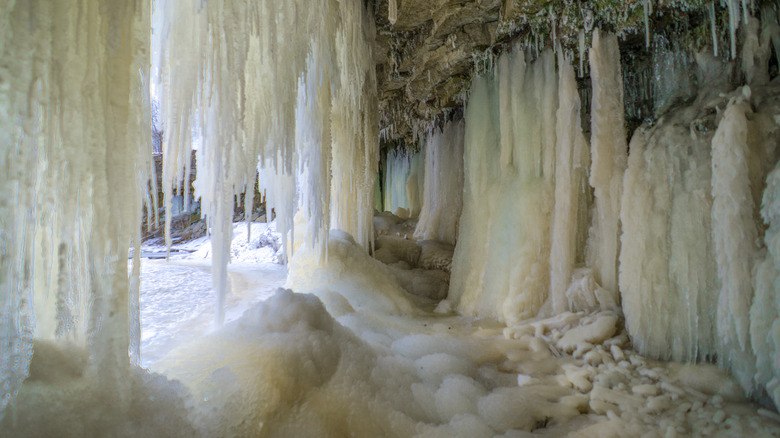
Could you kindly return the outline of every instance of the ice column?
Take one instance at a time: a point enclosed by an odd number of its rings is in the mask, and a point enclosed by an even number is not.
[[[425,152],[410,153],[396,150],[388,153],[386,161],[385,178],[385,209],[404,218],[416,217],[420,210],[421,196],[424,179],[424,168]]]
[[[28,372],[33,337],[73,342],[85,346],[91,355],[88,370],[104,389],[115,393],[120,401],[113,409],[127,408],[129,349],[137,356],[137,329],[131,334],[131,312],[137,309],[136,291],[139,269],[134,267],[130,281],[127,263],[129,244],[140,242],[142,203],[151,168],[148,100],[150,11],[147,2],[56,1],[44,0],[33,2],[5,2],[0,8],[0,83],[0,211],[0,370],[0,410],[13,398]]]
[[[718,277],[721,284],[718,297],[717,316],[717,330],[721,364],[732,370],[744,388],[752,387],[753,360],[749,334],[750,321],[749,312],[753,296],[752,271],[757,255],[756,241],[758,233],[754,212],[754,202],[751,190],[748,136],[748,122],[745,114],[750,110],[748,102],[738,101],[728,106],[712,141],[712,194],[713,198],[712,215],[712,230],[715,247]]]
[[[557,112],[555,180],[555,207],[552,214],[552,246],[550,264],[550,286],[553,311],[557,313],[573,310],[565,294],[571,280],[575,264],[582,261],[587,231],[588,196],[587,177],[589,161],[588,146],[582,132],[580,119],[580,101],[573,69],[570,61],[565,59],[562,51],[559,51],[559,103]]]
[[[415,232],[415,238],[421,240],[436,240],[455,245],[458,232],[458,223],[462,209],[463,179],[463,153],[464,129],[465,125],[463,121],[453,121],[446,124],[441,132],[435,131],[429,135],[425,152],[424,193],[421,213]]]
[[[535,63],[525,65],[523,52],[518,50],[499,63],[496,79],[489,77],[475,79],[466,111],[464,158],[464,203],[460,221],[458,243],[455,251],[449,299],[464,313],[493,317],[510,323],[537,314],[549,295],[550,227],[553,198],[553,176],[555,161],[555,126],[558,95],[554,54],[546,50]],[[507,104],[503,100],[507,95],[511,99]],[[512,69],[508,76],[503,69]]]
[[[623,177],[627,164],[627,147],[624,125],[623,87],[617,38],[613,35],[602,35],[597,28],[593,35],[593,45],[590,51],[591,74],[593,95],[591,109],[591,138],[592,166],[590,172],[590,184],[594,189],[594,204],[593,221],[588,244],[588,265],[592,267],[597,281],[606,289],[617,296],[618,286],[618,256],[620,248],[620,203],[623,187]]]

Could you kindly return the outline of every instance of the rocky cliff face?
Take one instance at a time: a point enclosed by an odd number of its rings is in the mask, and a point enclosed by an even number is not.
[[[417,132],[462,105],[473,75],[491,66],[491,60],[498,54],[516,44],[523,46],[532,57],[542,48],[560,45],[571,57],[575,65],[579,64],[580,46],[589,47],[593,28],[598,27],[621,35],[621,50],[645,51],[646,32],[651,37],[656,33],[684,35],[693,46],[706,45],[710,32],[705,2],[701,0],[682,1],[678,0],[470,0],[374,0],[372,5],[376,19],[377,35],[375,51],[380,102],[380,128],[389,145],[415,145]],[[719,36],[724,39],[728,29],[724,8],[716,14]]]

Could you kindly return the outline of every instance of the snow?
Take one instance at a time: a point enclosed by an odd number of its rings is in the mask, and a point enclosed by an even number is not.
[[[88,434],[123,436],[326,436],[483,436],[600,437],[613,428],[616,434],[665,434],[670,429],[683,436],[717,432],[717,436],[779,436],[780,429],[744,400],[737,383],[713,365],[683,365],[650,361],[632,351],[613,311],[566,313],[550,318],[535,318],[506,327],[493,321],[454,315],[432,315],[412,305],[401,312],[388,312],[383,304],[407,293],[379,272],[383,268],[347,236],[335,232],[330,235],[328,266],[321,266],[315,275],[315,296],[278,289],[264,300],[247,306],[241,316],[212,331],[173,346],[153,366],[165,376],[132,369],[129,410],[119,411],[114,404],[117,398],[82,371],[87,355],[76,347],[37,343],[31,373],[15,403],[15,418],[0,421],[0,427],[14,436],[81,436]],[[209,288],[209,280],[188,274],[185,268],[180,275],[190,277],[189,291]],[[168,264],[174,283],[182,263],[200,259],[190,254]],[[290,266],[318,258],[314,250],[297,252]],[[167,310],[191,310],[192,302],[181,301]],[[153,261],[148,266],[167,266],[165,261]]]
[[[146,368],[154,368],[154,363],[175,347],[186,344],[214,330],[213,321],[218,309],[215,305],[211,266],[213,251],[211,237],[204,237],[173,246],[175,252],[170,261],[143,259],[138,264],[143,274],[140,284],[140,322],[141,326],[140,365]],[[282,258],[281,237],[275,230],[275,222],[269,223],[251,223],[251,234],[255,238],[250,240],[246,224],[233,223],[233,239],[230,250],[231,260],[227,273],[232,292],[225,297],[224,309],[226,322],[236,319],[252,304],[268,297],[278,287],[284,284],[287,270],[277,262]],[[154,245],[145,245],[142,250],[146,254],[164,254],[167,248]]]

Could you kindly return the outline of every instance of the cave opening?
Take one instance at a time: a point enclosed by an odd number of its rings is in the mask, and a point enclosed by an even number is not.
[[[2,0],[0,9],[0,436],[359,436],[438,437],[780,436],[780,251],[778,243],[780,176],[780,10],[776,0],[685,1],[387,0],[198,0]]]

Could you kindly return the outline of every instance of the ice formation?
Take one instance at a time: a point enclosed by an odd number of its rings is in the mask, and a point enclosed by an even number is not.
[[[465,313],[496,318],[510,322],[536,315],[546,300],[549,290],[550,222],[553,199],[553,184],[556,143],[555,122],[558,103],[558,81],[555,72],[555,58],[551,51],[544,51],[535,62],[526,64],[523,51],[516,50],[500,56],[494,77],[479,77],[474,79],[466,112],[464,165],[465,169],[464,198],[457,246],[454,257],[449,300]]]
[[[767,180],[767,187],[762,204],[762,217],[769,226],[765,234],[766,254],[756,267],[755,290],[753,305],[750,312],[750,342],[755,352],[757,368],[755,378],[756,384],[765,388],[769,396],[774,400],[776,405],[780,405],[780,294],[777,288],[777,279],[780,274],[780,265],[778,265],[778,216],[778,195],[780,191],[779,181],[780,175],[776,167],[769,176]]]
[[[554,207],[552,214],[552,234],[550,264],[550,295],[553,312],[558,313],[574,309],[575,305],[566,294],[575,266],[584,262],[585,239],[587,235],[589,200],[590,190],[587,184],[589,161],[589,148],[582,131],[580,120],[580,101],[573,70],[570,62],[561,54],[558,59],[559,69],[559,99],[556,124],[556,147]],[[598,40],[597,32],[594,36],[594,45]],[[597,69],[592,69],[594,76]]]
[[[458,222],[462,211],[463,177],[463,149],[464,121],[448,122],[441,132],[435,131],[429,137],[425,148],[424,175],[422,206],[414,236],[417,240],[434,240],[454,245],[457,239],[458,231]]]
[[[591,136],[592,166],[590,170],[590,184],[594,189],[594,204],[593,221],[588,244],[588,265],[593,268],[596,280],[606,289],[616,294],[618,290],[618,258],[620,243],[620,227],[619,222],[620,204],[623,187],[623,177],[627,163],[627,150],[624,115],[622,78],[617,38],[611,35],[602,36],[598,29],[593,34],[593,46],[590,51],[591,75],[592,79]]]
[[[283,218],[292,218],[299,207],[309,229],[309,242],[324,255],[329,227],[345,228],[365,249],[371,245],[374,182],[378,152],[374,66],[371,48],[374,29],[360,1],[305,3],[240,1],[223,3],[170,0],[154,2],[154,19],[149,2],[107,5],[92,0],[58,2],[5,2],[2,8],[3,58],[2,77],[3,168],[2,229],[2,260],[4,305],[1,330],[11,349],[2,355],[0,404],[8,403],[27,373],[33,337],[70,339],[88,347],[89,369],[121,397],[127,393],[128,351],[138,360],[138,262],[129,276],[126,260],[131,240],[139,256],[141,207],[152,167],[149,104],[150,28],[154,25],[153,55],[160,68],[154,72],[164,104],[165,134],[163,175],[166,209],[170,213],[172,192],[186,190],[193,139],[202,136],[197,153],[199,172],[195,187],[214,239],[214,283],[220,310],[228,293],[227,269],[230,253],[234,196],[253,187],[258,161],[270,162],[277,179],[273,198]],[[281,223],[286,233],[292,231],[292,219]],[[222,322],[225,313],[218,311],[217,322]]]
[[[425,151],[414,153],[396,150],[388,153],[385,161],[384,178],[384,210],[395,214],[400,217],[406,218],[418,216],[422,208],[424,175],[425,169]]]
[[[767,276],[771,270],[771,258],[762,247],[763,226],[758,211],[770,166],[777,161],[776,118],[779,110],[774,102],[777,92],[776,85],[737,88],[729,93],[723,93],[723,82],[709,76],[723,74],[703,57],[699,57],[701,93],[693,103],[667,112],[657,126],[641,128],[633,135],[624,183],[621,213],[623,228],[620,262],[620,290],[627,328],[638,351],[651,357],[693,361],[703,359],[715,360],[734,374],[745,391],[752,393],[766,391],[777,401],[773,374],[765,366],[773,350],[765,350],[769,341],[752,336],[750,332],[769,335],[773,311],[766,299]],[[768,201],[773,196],[771,183],[764,195]]]
[[[138,316],[137,289],[139,271],[134,270],[130,280],[127,263],[129,243],[140,244],[142,201],[151,167],[150,116],[142,103],[148,103],[149,63],[148,49],[150,16],[149,2],[120,2],[108,7],[99,1],[41,1],[31,2],[4,2],[0,8],[0,83],[0,249],[0,302],[0,335],[3,344],[0,359],[0,411],[13,398],[28,373],[34,338],[72,342],[85,349],[86,371],[107,389],[118,395],[118,410],[125,405],[130,384],[124,377],[130,370],[129,349],[137,357],[138,331],[129,329]]]
[[[197,153],[199,168],[195,188],[215,239],[214,286],[220,301],[228,294],[227,268],[234,197],[252,189],[259,166],[264,189],[272,193],[270,205],[280,217],[279,226],[291,255],[295,212],[299,210],[307,244],[316,246],[324,259],[328,232],[332,227],[349,231],[365,249],[371,245],[373,201],[369,188],[374,188],[378,150],[375,77],[371,47],[374,29],[361,4],[356,1],[307,3],[304,8],[293,2],[247,1],[203,5],[187,0],[166,0],[157,5],[157,14],[161,14],[159,34],[165,125],[169,131],[164,143],[166,200],[186,172],[191,148],[193,126],[201,130],[203,139]]]

